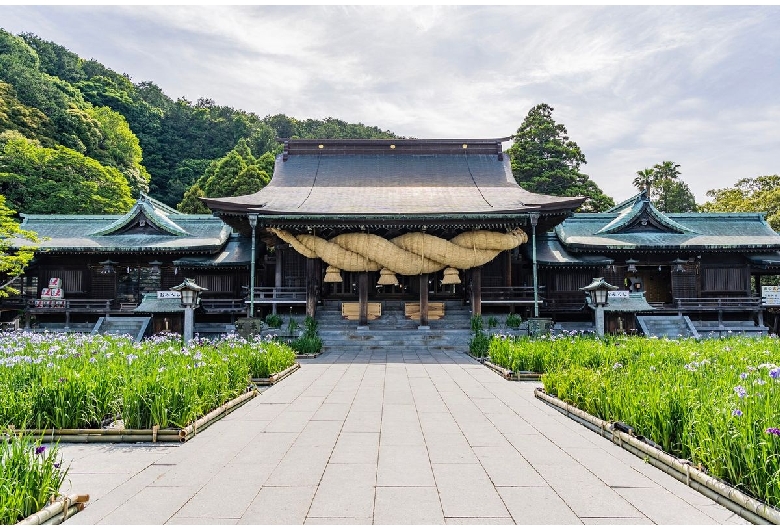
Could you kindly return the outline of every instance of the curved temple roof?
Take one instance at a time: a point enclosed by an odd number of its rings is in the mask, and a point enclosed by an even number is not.
[[[273,179],[266,187],[254,194],[223,198],[204,198],[205,205],[218,213],[233,214],[257,213],[263,216],[308,215],[326,216],[466,214],[502,214],[572,210],[580,206],[585,197],[558,197],[531,193],[518,186],[512,174],[509,159],[502,153],[501,142],[507,139],[475,140],[289,140],[285,142],[285,152],[277,157]]]

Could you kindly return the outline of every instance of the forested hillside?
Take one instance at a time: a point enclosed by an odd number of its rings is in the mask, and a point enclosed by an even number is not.
[[[31,34],[13,35],[0,29],[0,195],[5,195],[11,208],[24,213],[92,213],[125,211],[140,191],[148,191],[150,195],[174,207],[185,199],[185,192],[198,181],[200,189],[217,194],[227,190],[251,193],[263,185],[273,170],[273,154],[280,149],[276,137],[327,138],[391,138],[397,135],[375,127],[348,123],[334,118],[297,120],[282,114],[264,117],[218,104],[206,97],[195,102],[170,97],[151,81],[134,83],[128,75],[120,74],[94,60],[84,60],[65,48]],[[181,207],[195,212],[200,206],[195,188]],[[241,171],[246,180],[239,183],[234,180]],[[220,182],[223,174],[233,178],[233,182]],[[222,161],[227,156],[234,165]]]

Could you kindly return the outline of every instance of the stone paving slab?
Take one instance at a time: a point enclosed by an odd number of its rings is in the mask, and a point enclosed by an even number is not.
[[[61,456],[71,466],[69,492],[91,494],[87,508],[64,524],[330,524],[708,524],[746,524],[743,519],[535,399],[532,392],[540,383],[508,382],[464,354],[451,351],[351,350],[302,361],[302,368],[184,444],[61,444]]]

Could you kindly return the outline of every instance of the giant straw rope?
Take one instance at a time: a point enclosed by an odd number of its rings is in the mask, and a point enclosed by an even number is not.
[[[290,245],[301,254],[310,258],[320,258],[329,265],[345,271],[375,271],[385,268],[400,274],[409,276],[435,272],[445,268],[466,269],[481,266],[495,258],[500,252],[512,249],[528,241],[527,235],[520,229],[505,233],[478,230],[460,234],[449,241],[426,233],[410,233],[388,240],[377,235],[364,233],[348,233],[339,235],[329,240],[310,234],[294,235],[281,229],[269,228],[272,233]]]

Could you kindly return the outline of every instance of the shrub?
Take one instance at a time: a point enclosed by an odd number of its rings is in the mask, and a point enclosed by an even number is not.
[[[507,328],[514,329],[518,329],[522,323],[522,319],[518,314],[511,313],[507,316],[505,324]]]
[[[282,327],[283,321],[282,317],[277,314],[270,314],[265,317],[265,323],[271,328],[278,329]]]

